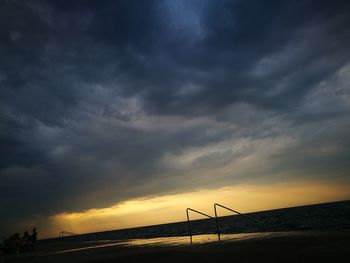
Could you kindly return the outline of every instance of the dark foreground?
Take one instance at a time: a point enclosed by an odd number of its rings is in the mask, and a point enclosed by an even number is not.
[[[131,242],[120,241],[120,243],[103,243],[101,247],[91,247],[98,243],[57,243],[49,245],[42,245],[34,252],[17,255],[9,255],[1,258],[1,263],[10,262],[30,262],[34,263],[45,262],[62,262],[66,263],[73,262],[126,262],[130,263],[135,262],[252,262],[349,262],[350,254],[350,230],[343,231],[313,231],[283,232],[252,234],[246,236],[235,238],[228,237],[222,242],[215,241],[214,235],[209,238],[208,242],[196,242],[196,237],[194,238],[195,244],[190,245],[187,238],[179,237],[179,242],[167,243],[165,238],[162,242],[156,239],[146,242],[142,242],[146,240],[135,240]],[[82,247],[89,247],[91,248],[81,250],[73,250]]]

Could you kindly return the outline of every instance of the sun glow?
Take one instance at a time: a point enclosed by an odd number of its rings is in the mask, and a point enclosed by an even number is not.
[[[194,191],[194,192],[131,200],[107,208],[93,209],[76,213],[63,213],[52,216],[50,219],[52,229],[48,230],[47,235],[54,235],[61,230],[70,231],[76,233],[82,233],[133,227],[156,224],[166,223],[186,220],[185,212],[185,208],[190,207],[197,209],[209,214],[213,214],[213,203],[217,202],[233,208],[241,212],[249,212],[256,211],[323,202],[342,200],[350,198],[350,188],[348,185],[322,184],[317,184],[309,182],[304,183],[286,184],[276,184],[272,186],[235,186],[216,189]],[[228,215],[227,211],[220,211],[220,215]],[[190,216],[194,218],[200,218],[200,216],[194,215]]]

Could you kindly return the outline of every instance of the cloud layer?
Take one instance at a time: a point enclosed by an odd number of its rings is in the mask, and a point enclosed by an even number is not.
[[[183,192],[195,189],[231,185],[254,181],[273,182],[293,180],[349,180],[350,135],[350,7],[348,1],[305,1],[301,3],[286,1],[167,1],[36,1],[3,1],[0,5],[0,152],[0,204],[1,218],[0,231],[23,221],[64,212],[106,207],[131,198]]]

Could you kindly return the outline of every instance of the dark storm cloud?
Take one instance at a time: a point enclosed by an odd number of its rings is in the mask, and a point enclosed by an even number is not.
[[[288,169],[297,177],[305,171],[313,171],[309,176],[331,177],[331,171],[342,174],[349,169],[346,160],[349,156],[349,128],[350,31],[349,3],[345,1],[305,1],[301,2],[273,1],[168,1],[2,1],[0,5],[0,134],[1,158],[0,162],[1,228],[13,220],[106,206],[134,197],[189,190],[201,186],[211,187],[271,174],[270,179],[283,176]],[[246,171],[239,169],[241,160],[248,156],[264,161],[265,167],[252,166]]]

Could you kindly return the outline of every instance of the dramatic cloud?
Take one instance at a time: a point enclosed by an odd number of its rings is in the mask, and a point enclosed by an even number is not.
[[[271,182],[306,180],[338,180],[349,185],[350,131],[350,5],[347,1],[306,1],[296,3],[288,1],[127,1],[1,1],[0,6],[0,181],[0,208],[1,214],[0,233],[27,220],[68,212],[107,207],[132,198],[151,196],[258,181]]]

